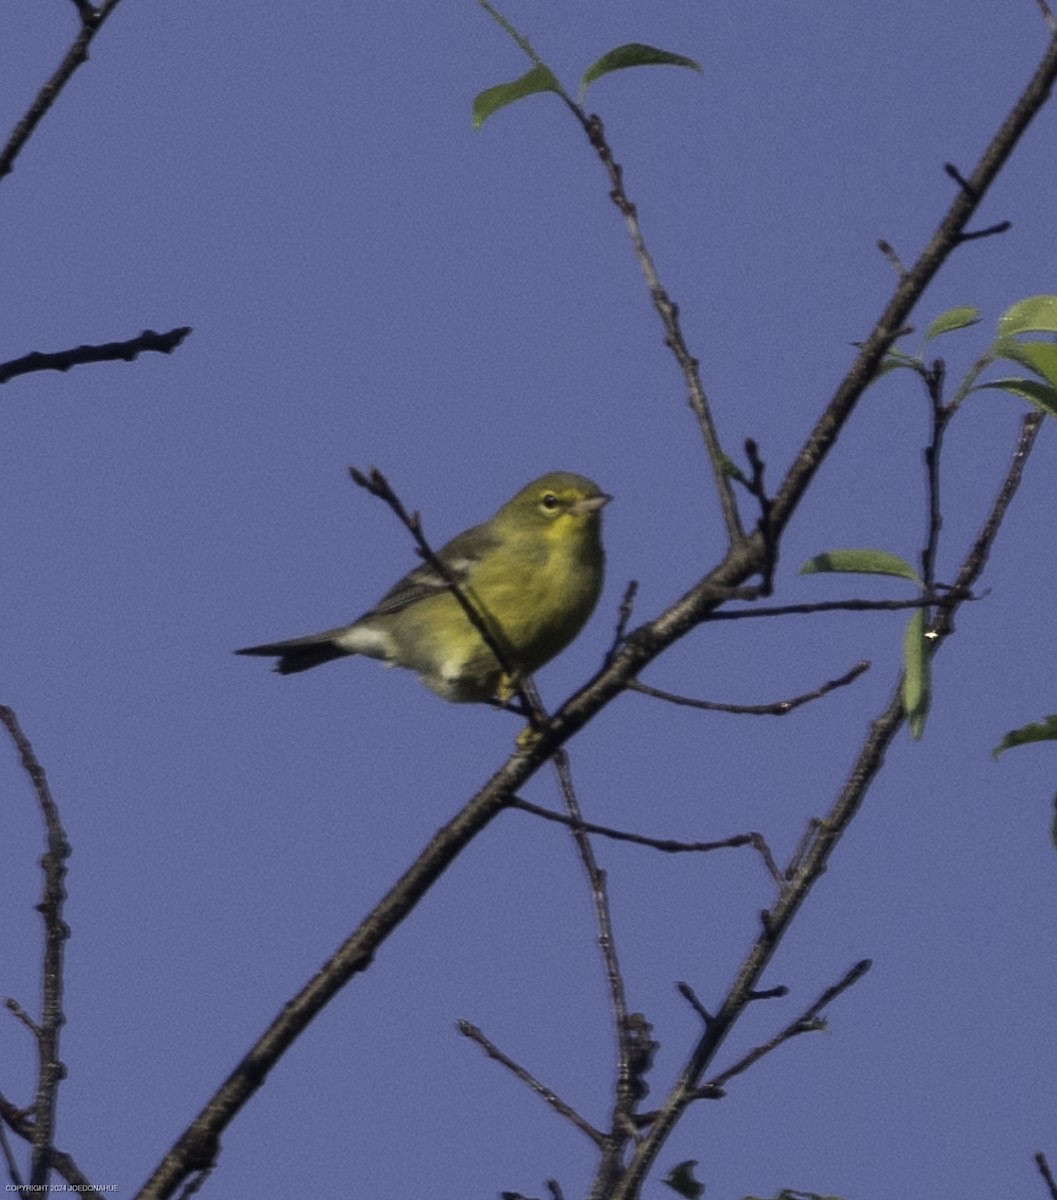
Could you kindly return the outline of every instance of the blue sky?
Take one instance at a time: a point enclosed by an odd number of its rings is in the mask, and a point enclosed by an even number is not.
[[[444,705],[407,674],[356,659],[285,680],[231,650],[352,620],[414,562],[409,540],[387,509],[349,483],[347,466],[379,465],[437,543],[488,514],[530,478],[553,468],[587,473],[616,497],[605,513],[609,582],[594,620],[537,682],[553,707],[593,673],[609,645],[626,581],[640,580],[636,620],[652,618],[716,562],[723,536],[705,456],[599,164],[559,102],[536,96],[471,131],[472,95],[522,72],[525,61],[476,5],[150,5],[125,0],[0,190],[4,358],[191,324],[195,333],[175,355],[23,377],[6,386],[0,457],[5,618],[0,681],[46,768],[73,845],[59,1141],[94,1182],[130,1195],[258,1034],[427,841],[509,754],[517,723],[481,707]],[[720,1068],[792,1018],[863,956],[874,970],[831,1009],[829,1032],[793,1041],[684,1121],[659,1166],[696,1157],[711,1200],[797,1188],[865,1200],[901,1195],[1042,1195],[1031,1154],[1056,1151],[1057,870],[1048,830],[1055,756],[1043,747],[989,759],[1003,731],[1053,710],[1053,430],[1046,428],[983,584],[937,663],[935,706],[922,743],[900,736],[866,805],[767,974],[791,996],[756,1008],[730,1041]],[[945,161],[968,171],[1042,55],[1047,33],[1033,0],[857,5],[561,5],[546,1],[503,8],[569,86],[608,47],[639,40],[693,56],[704,74],[657,68],[606,77],[587,96],[602,118],[731,452],[754,436],[776,484],[886,301],[894,280],[877,238],[912,262],[951,198]],[[454,1031],[466,1017],[593,1121],[605,1121],[613,1067],[612,1034],[582,871],[562,830],[510,812],[490,827],[288,1055],[227,1135],[212,1190],[233,1197],[333,1190],[359,1197],[542,1195],[547,1176],[581,1196],[594,1163],[585,1139]],[[699,714],[628,694],[606,709],[570,747],[587,818],[668,838],[711,839],[759,829],[784,861],[809,818],[825,811],[898,674],[902,616],[841,614],[702,627],[648,668],[647,683],[719,701],[761,703],[807,691],[866,657],[874,668],[853,687],[781,719]],[[670,861],[640,848],[600,843],[630,996],[661,1042],[650,1099],[659,1100],[698,1030],[676,980],[718,1002],[772,893],[748,850]],[[779,602],[906,593],[891,583],[799,578],[798,564],[828,546],[878,545],[916,561],[925,527],[921,457],[928,407],[908,375],[897,372],[868,393],[789,529],[776,583]],[[1055,290],[1053,109],[1032,128],[978,218],[1014,222],[1007,236],[964,246],[925,296],[916,324],[956,303],[980,306],[985,324],[946,341],[950,377],[967,369],[1010,302]],[[977,395],[948,433],[940,578],[951,578],[1004,473],[1022,410],[1009,397]],[[31,1007],[38,988],[39,821],[12,751],[6,751],[0,991]],[[0,24],[0,118],[11,129],[74,36],[73,6],[8,0]],[[0,1020],[0,1091],[28,1104],[34,1056],[21,1025]],[[540,772],[526,795],[557,807],[554,779]]]

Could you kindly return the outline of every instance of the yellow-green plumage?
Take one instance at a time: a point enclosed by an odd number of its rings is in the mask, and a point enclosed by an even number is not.
[[[601,540],[601,508],[611,499],[591,481],[573,473],[555,472],[528,484],[489,520],[458,535],[437,553],[461,592],[484,619],[517,678],[531,674],[563,650],[579,632],[595,607],[603,584],[604,556]],[[440,573],[427,563],[402,578],[375,607],[350,625],[293,640],[245,648],[237,653],[278,656],[277,671],[293,673],[350,654],[361,654],[416,671],[426,685],[449,701],[464,702],[507,698],[514,685]]]

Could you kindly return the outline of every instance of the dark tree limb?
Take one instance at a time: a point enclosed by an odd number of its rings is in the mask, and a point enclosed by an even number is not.
[[[133,361],[143,352],[172,353],[192,331],[190,326],[176,328],[164,333],[146,330],[136,337],[126,341],[82,346],[58,352],[33,352],[15,360],[0,364],[0,385],[18,376],[38,371],[53,370],[64,372],[75,366],[110,361]]]

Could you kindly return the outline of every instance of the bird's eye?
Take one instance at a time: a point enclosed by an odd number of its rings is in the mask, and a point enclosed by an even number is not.
[[[555,494],[551,492],[547,492],[542,498],[541,502],[544,509],[548,510],[552,510],[558,507],[559,501]]]

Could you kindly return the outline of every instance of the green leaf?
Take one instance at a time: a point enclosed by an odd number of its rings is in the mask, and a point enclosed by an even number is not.
[[[1053,387],[1057,389],[1057,343],[1038,341],[1026,341],[1010,338],[1000,338],[993,344],[992,351],[994,358],[1005,358],[1016,362],[1037,374]]]
[[[554,74],[544,65],[538,64],[516,80],[489,88],[477,95],[473,102],[473,128],[478,130],[486,119],[500,109],[530,95],[546,92],[552,92],[564,97],[564,92]]]
[[[974,387],[973,391],[987,389],[1000,390],[1029,401],[1039,406],[1052,416],[1057,417],[1057,389],[1045,383],[1027,379],[1011,377],[987,382]]]
[[[992,750],[992,757],[996,760],[1000,753],[1007,749],[1022,745],[1051,740],[1057,741],[1057,715],[1050,715],[1041,722],[1028,724],[1008,732]]]
[[[970,306],[957,306],[946,311],[933,319],[926,331],[923,345],[927,343],[937,336],[973,325],[979,322],[982,314],[978,308]]]
[[[668,65],[685,67],[702,73],[700,65],[690,58],[643,44],[637,43],[629,43],[618,47],[608,52],[587,68],[582,78],[579,98],[581,102],[588,87],[603,75],[626,68],[650,65]]]
[[[999,336],[1013,336],[1027,332],[1057,332],[1057,296],[1049,295],[1040,295],[1021,300],[1008,309],[999,319],[998,328]]]
[[[704,1185],[694,1178],[693,1169],[697,1164],[697,1160],[685,1160],[674,1167],[666,1178],[662,1181],[679,1195],[685,1197],[689,1200],[697,1200],[704,1195]]]
[[[800,568],[800,574],[841,572],[879,574],[907,579],[921,586],[920,577],[911,565],[898,556],[879,549],[862,548],[858,549],[836,549],[816,555]]]
[[[929,659],[925,641],[925,609],[914,611],[907,624],[904,641],[904,663],[903,702],[911,737],[916,741],[921,739],[930,704],[931,694]]]

